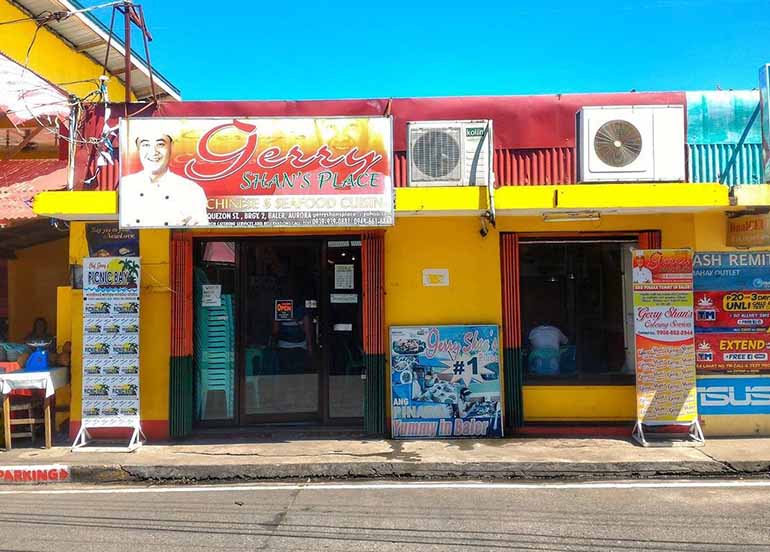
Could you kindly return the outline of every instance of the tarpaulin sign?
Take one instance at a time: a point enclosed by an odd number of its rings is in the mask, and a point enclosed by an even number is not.
[[[701,442],[703,438],[697,419],[697,407],[693,315],[692,270],[692,253],[688,250],[633,250],[633,286],[636,363],[637,422],[633,436],[642,444],[647,445],[642,426],[680,424],[690,426],[690,436]]]
[[[236,227],[353,227],[389,226],[394,223],[392,124],[390,117],[269,118],[132,118],[120,121],[120,149],[119,220],[121,228]]]
[[[701,252],[694,255],[696,358],[698,375],[710,375],[723,373],[742,374],[770,373],[770,251],[728,253],[714,252]]]
[[[695,303],[695,316],[696,332],[709,331],[720,331],[727,330],[745,332],[752,332],[770,329],[770,291],[698,291],[694,293]]]
[[[499,327],[492,325],[457,326],[392,327],[390,333],[392,434],[394,438],[500,437],[503,433],[500,385]]]
[[[710,378],[698,378],[698,405],[699,413],[706,415],[755,415],[770,414],[770,377],[737,377]]]
[[[696,342],[696,358],[698,371],[701,375],[724,373],[742,374],[763,373],[770,372],[770,334],[766,333],[699,333]]]
[[[140,323],[140,296],[141,266],[139,257],[98,257],[83,259],[83,333],[82,419],[81,427],[72,448],[83,447],[90,439],[89,428],[129,428],[133,430],[128,449],[132,450],[141,444],[139,439],[142,434],[140,420],[140,343],[139,339]]]

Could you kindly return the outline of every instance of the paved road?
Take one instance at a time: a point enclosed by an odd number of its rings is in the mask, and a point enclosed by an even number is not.
[[[414,484],[341,484],[139,488],[74,487],[39,490],[0,487],[0,551],[83,551],[144,550],[149,551],[194,550],[369,551],[535,550],[572,551],[770,551],[770,481],[702,482],[687,483],[655,482],[586,485]]]

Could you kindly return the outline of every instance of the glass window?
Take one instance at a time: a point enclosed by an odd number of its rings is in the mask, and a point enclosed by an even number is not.
[[[633,383],[633,350],[625,326],[631,307],[627,292],[625,263],[632,243],[623,240],[593,241],[567,240],[558,242],[544,241],[525,241],[520,247],[521,316],[526,383],[566,383],[591,384]]]

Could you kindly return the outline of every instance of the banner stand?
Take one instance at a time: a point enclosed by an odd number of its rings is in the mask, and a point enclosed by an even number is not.
[[[644,422],[637,420],[632,433],[632,438],[644,447],[650,447],[701,446],[705,444],[705,439],[698,420],[691,422]],[[655,440],[646,438],[643,429],[645,425],[650,426],[658,426],[665,427],[670,426],[689,427],[688,433],[689,441],[682,441],[670,440],[670,438],[682,437],[685,433],[669,432],[656,432],[647,435],[653,435]],[[669,440],[657,442],[657,438],[665,438]]]
[[[633,293],[635,345],[636,407],[636,422],[632,435],[635,441],[646,448],[657,441],[659,446],[698,445],[705,442],[698,418],[694,327],[692,251],[687,249],[660,249],[646,250],[632,249],[633,273]],[[688,432],[668,430],[669,428],[686,428]],[[645,429],[656,427],[661,431],[649,431],[645,436]]]
[[[117,428],[127,427],[133,430],[127,447],[109,447],[109,449],[118,452],[133,452],[141,447],[147,439],[138,423],[132,426],[112,426]],[[93,438],[85,425],[82,425],[71,448],[71,452],[83,451],[85,447],[93,442]],[[103,428],[105,426],[98,426]]]
[[[140,411],[140,309],[141,265],[139,257],[93,257],[84,259],[83,286],[83,392],[81,426],[70,451],[83,450],[96,440],[90,431],[122,429],[132,431],[127,445],[106,448],[113,451],[130,452],[138,449],[146,438],[141,428]]]

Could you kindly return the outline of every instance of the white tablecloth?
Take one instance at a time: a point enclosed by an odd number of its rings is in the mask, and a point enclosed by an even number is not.
[[[0,372],[0,394],[8,394],[11,390],[26,389],[45,389],[46,398],[54,395],[56,389],[62,387],[68,383],[68,368],[64,367],[55,367],[47,371],[31,372],[19,371],[5,374]]]

